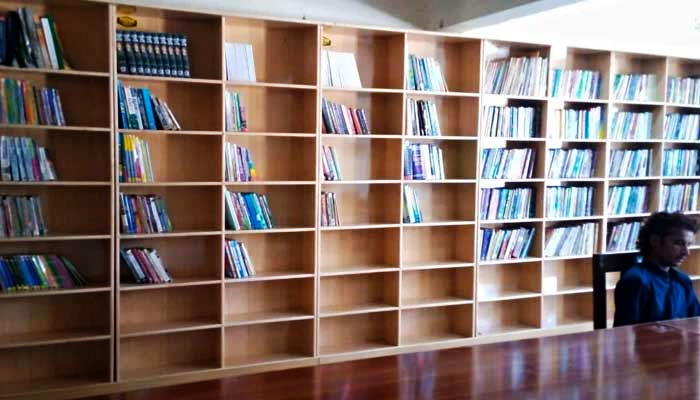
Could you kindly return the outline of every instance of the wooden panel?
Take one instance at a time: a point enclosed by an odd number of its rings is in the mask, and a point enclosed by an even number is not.
[[[230,92],[237,92],[240,97],[240,103],[246,110],[248,132],[304,133],[316,133],[316,91],[308,89],[297,89],[270,87],[255,87],[227,85],[226,90]],[[215,112],[221,109],[215,107]]]
[[[332,147],[335,151],[337,163],[343,180],[374,180],[387,179],[400,180],[402,175],[401,156],[401,141],[392,139],[381,139],[337,137],[333,135],[324,135],[322,142],[324,146]]]
[[[400,184],[355,184],[351,185],[331,184],[323,184],[322,191],[335,193],[337,210],[340,218],[341,226],[349,225],[378,224],[396,224],[400,223]]]
[[[315,202],[313,186],[297,186],[277,185],[248,187],[231,184],[227,188],[233,192],[254,192],[260,194],[266,194],[275,227],[275,228],[292,227],[313,227],[315,222],[314,207]]]
[[[479,308],[477,324],[477,336],[514,332],[529,329],[537,329],[541,327],[540,322],[541,297],[526,299],[479,303]]]
[[[173,227],[174,232],[195,231],[217,231],[222,229],[222,197],[220,188],[200,187],[122,187],[121,193],[144,195],[152,194],[162,196]],[[196,210],[211,210],[208,212],[196,212]]]
[[[220,40],[222,30],[221,17],[213,15],[164,10],[142,7],[137,7],[130,16],[137,20],[138,26],[133,30],[177,34],[184,34],[187,40],[190,69],[192,78],[212,79],[222,79],[222,46]],[[118,29],[124,29],[121,25]]]
[[[172,278],[174,283],[184,280],[217,280],[221,278],[221,271],[223,254],[221,250],[221,241],[219,236],[211,237],[160,238],[129,240],[121,240],[120,249],[131,248],[151,248],[155,249]],[[126,275],[128,279],[122,279],[122,284],[132,282],[132,277],[120,256],[119,263],[120,272]]]
[[[402,258],[403,266],[428,265],[449,262],[474,262],[474,226],[448,226],[444,227],[405,227],[402,244]]]
[[[166,102],[183,130],[223,131],[222,116],[223,104],[220,85],[204,83],[192,83],[185,81],[152,81],[132,78],[128,75],[120,75],[119,78],[125,86],[136,88],[147,87],[153,95]],[[192,44],[187,43],[192,48]]]
[[[0,254],[4,255],[17,254],[52,254],[65,256],[70,260],[90,286],[104,287],[110,285],[112,273],[111,268],[111,244],[109,240],[68,240],[64,241],[37,241],[25,242],[3,243],[0,249]]]
[[[226,141],[247,148],[251,153],[259,181],[315,181],[316,167],[316,144],[313,138],[278,137],[262,136],[249,136],[234,134],[227,136]]]
[[[319,297],[321,314],[348,311],[367,308],[377,308],[391,306],[398,306],[398,284],[399,278],[397,273],[377,273],[330,277],[321,278]]]
[[[404,271],[402,275],[401,284],[401,290],[402,306],[418,305],[425,303],[447,301],[472,300],[474,297],[473,282],[474,284],[474,272],[473,268],[456,268],[454,269],[436,269],[416,271]]]
[[[657,84],[656,89],[656,97],[650,100],[657,101],[663,101],[666,83],[666,63],[664,57],[649,55],[638,54],[618,52],[613,52],[611,64],[612,68],[612,78],[614,83],[615,74],[651,74],[656,75]],[[611,92],[611,98],[613,97]]]
[[[472,322],[473,310],[472,305],[464,305],[460,306],[440,307],[408,310],[402,311],[401,318],[401,344],[406,345],[434,342],[444,340],[467,338],[472,336]]]
[[[406,187],[409,187],[416,192],[424,222],[470,221],[474,221],[476,209],[475,184],[440,184],[407,184]]]
[[[304,357],[312,357],[314,353],[313,346],[314,340],[313,321],[298,321],[225,328],[225,345],[226,353],[224,361],[226,367],[268,362],[281,361]]]
[[[111,181],[110,162],[110,138],[108,133],[92,133],[76,131],[65,131],[0,128],[0,136],[23,137],[30,137],[40,146],[46,148],[48,156],[53,164],[59,181],[80,181],[107,182]]]
[[[323,26],[323,35],[331,40],[330,46],[324,46],[322,50],[349,52],[354,53],[362,85],[365,88],[380,88],[403,89],[404,54],[404,34],[400,33],[339,27]]]
[[[23,335],[35,335],[56,333],[60,332],[67,333],[94,332],[105,335],[110,333],[110,297],[108,292],[99,292],[76,295],[46,296],[3,299],[0,303],[0,311],[4,317],[0,321],[0,345],[6,344]],[[77,314],[80,318],[74,318]]]
[[[226,236],[244,243],[258,276],[274,275],[297,274],[305,273],[314,274],[315,250],[315,232],[295,232],[293,233],[263,233],[252,236],[231,234]]]
[[[0,353],[0,370],[12,372],[0,374],[0,395],[17,395],[46,390],[110,382],[110,342],[106,340],[92,342],[54,345],[4,350]]]
[[[259,320],[277,316],[288,316],[313,315],[314,303],[313,279],[291,279],[286,280],[254,282],[238,281],[229,281],[225,287],[225,315],[224,319],[225,323],[234,323]]]
[[[434,102],[437,110],[437,117],[440,128],[440,132],[445,136],[460,136],[473,137],[478,136],[479,104],[479,99],[475,97],[447,97],[430,95],[410,94],[407,98],[415,100],[424,100]],[[406,134],[413,135],[412,127],[408,125],[408,117],[411,109],[407,100],[406,117],[407,119]]]
[[[30,195],[39,196],[45,225],[50,235],[68,235],[109,234],[111,229],[110,220],[110,198],[109,187],[74,187],[48,186],[10,187],[0,187],[0,195],[26,196]]]
[[[329,231],[321,233],[321,245],[319,261],[321,272],[344,270],[360,267],[374,267],[378,266],[389,267],[399,267],[399,229],[372,229],[365,230]]]
[[[542,291],[545,293],[551,293],[572,290],[592,290],[592,283],[591,260],[587,258],[585,259],[563,260],[548,260],[543,263],[543,274]]]
[[[82,1],[78,2],[64,1],[28,0],[17,1],[8,0],[0,4],[0,10],[5,11],[13,10],[15,11],[21,7],[31,7],[34,14],[40,16],[51,15],[57,28],[62,50],[65,58],[73,69],[86,71],[109,72],[110,47],[108,23],[109,13],[109,5]],[[82,21],[76,24],[76,20]]]
[[[449,91],[479,93],[479,75],[481,63],[481,41],[473,39],[451,38],[430,35],[414,34],[407,34],[407,53],[419,57],[432,57],[439,63]]]
[[[325,318],[321,319],[319,330],[320,354],[327,354],[379,349],[390,346],[396,346],[398,342],[398,312],[394,311]]]
[[[592,307],[593,303],[592,293],[574,294],[550,296],[545,296],[543,300],[543,328],[551,328],[568,324],[585,323],[592,323],[593,315]]]
[[[291,23],[259,20],[229,17],[225,17],[225,42],[247,43],[252,45],[255,63],[256,77],[258,82],[316,85],[318,31],[317,25],[297,23]]]
[[[142,133],[143,134],[132,134],[138,137],[148,144],[150,156],[155,182],[218,182],[222,180],[221,163],[221,137],[206,135],[186,135],[170,134],[166,135]]]
[[[397,135],[401,134],[402,128],[402,124],[401,117],[403,113],[402,104],[403,95],[394,93],[377,93],[355,92],[325,90],[322,95],[324,99],[330,102],[340,104],[355,109],[361,109],[365,112],[369,126],[369,131],[373,134],[385,134]]]
[[[541,274],[539,261],[531,263],[521,263],[483,266],[479,268],[478,281],[478,299],[481,301],[506,297],[539,294],[541,290]]]
[[[176,328],[180,325],[185,326],[195,322],[199,323],[216,324],[221,322],[220,297],[220,285],[208,285],[206,286],[179,287],[134,291],[124,291],[120,292],[119,317],[119,325],[121,335],[146,333],[166,328]]]
[[[220,366],[221,332],[218,328],[204,331],[187,332],[123,339],[119,343],[120,351],[119,376],[123,381],[148,379],[164,375],[216,368]]]

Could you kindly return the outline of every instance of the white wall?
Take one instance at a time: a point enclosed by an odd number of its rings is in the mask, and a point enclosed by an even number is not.
[[[524,17],[512,19],[502,23],[462,31],[467,34],[498,39],[529,42],[564,43],[571,46],[597,48],[672,55],[683,57],[700,57],[700,32],[697,28],[700,24],[700,0],[587,0]]]
[[[328,22],[399,28],[418,28],[424,5],[423,0],[380,0],[376,1],[368,0],[118,0],[120,4],[125,4],[183,9],[219,13],[232,13],[256,16],[299,20],[304,19],[316,22]]]

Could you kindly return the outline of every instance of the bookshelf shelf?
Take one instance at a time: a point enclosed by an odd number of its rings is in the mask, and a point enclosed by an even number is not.
[[[444,347],[471,344],[477,336],[489,341],[529,336],[543,329],[556,333],[590,329],[590,255],[544,257],[544,248],[552,228],[592,222],[599,226],[593,251],[604,251],[616,224],[640,221],[650,213],[620,214],[608,211],[609,189],[619,186],[647,185],[648,211],[662,209],[664,185],[700,182],[700,176],[662,176],[665,149],[699,149],[695,141],[663,131],[667,113],[698,114],[700,104],[684,104],[687,93],[672,93],[671,85],[700,74],[700,60],[545,44],[516,43],[435,33],[268,19],[134,6],[131,15],[139,25],[125,30],[187,35],[191,78],[120,74],[116,55],[117,5],[99,1],[9,0],[0,5],[2,13],[28,5],[35,15],[52,15],[61,32],[61,43],[71,69],[0,67],[2,78],[25,79],[59,90],[67,126],[0,124],[0,135],[30,138],[47,150],[58,175],[56,181],[0,181],[0,195],[40,195],[48,236],[0,238],[0,254],[62,254],[72,261],[88,283],[73,289],[0,293],[0,315],[19,315],[0,324],[0,395],[53,396],[55,390],[84,388],[92,393],[110,385],[135,382],[150,386],[158,376],[181,381],[230,370],[236,373],[399,352],[416,345]],[[183,130],[119,129],[118,81],[131,88],[145,88],[168,104]],[[488,93],[490,61],[535,56],[547,58],[545,91]],[[120,193],[163,197],[174,232],[121,234]],[[536,229],[527,258],[480,261],[480,229],[521,227]],[[226,224],[228,191],[266,195],[275,227],[263,230],[234,230]],[[535,195],[531,213],[517,219],[480,218],[481,190],[531,188]],[[119,182],[118,132],[135,136],[148,143],[155,180],[145,183]],[[531,178],[482,179],[483,150],[494,148],[535,150]],[[135,284],[119,253],[130,248],[155,249],[174,280],[166,284]],[[559,178],[549,175],[548,151],[558,149],[595,149],[595,172],[591,177]],[[325,134],[324,100],[365,111],[370,135]],[[441,149],[445,180],[413,180],[404,167],[410,145],[431,145]],[[362,87],[329,87],[325,69],[327,50],[353,53]],[[553,210],[552,188],[593,187],[591,215],[573,218]],[[513,134],[488,121],[494,107],[536,108],[531,137],[500,137]],[[588,100],[581,91],[554,96],[555,70],[599,71],[600,93]],[[649,177],[609,177],[613,150],[653,150]],[[435,59],[450,91],[414,90],[409,84],[413,56]],[[603,112],[600,133],[561,132],[560,111],[598,108]],[[247,81],[226,69],[227,42],[252,47],[256,80]],[[226,173],[226,151],[231,144],[249,149],[257,175],[250,181],[237,181]],[[619,74],[654,74],[652,97],[615,97],[614,84]],[[256,273],[237,280],[227,276],[225,247],[233,239],[245,245]],[[414,101],[433,102],[441,136],[413,136]],[[615,112],[651,113],[649,136],[614,130]],[[245,111],[246,131],[234,133],[231,115],[230,92],[236,92]],[[324,180],[325,146],[333,147],[343,181]],[[340,226],[323,226],[324,193],[334,192]],[[403,194],[416,194],[422,222],[408,223]],[[54,312],[61,315],[90,315],[85,321],[48,315]],[[698,251],[693,250],[689,264],[695,265]]]
[[[106,340],[110,339],[109,331],[105,330],[99,331],[100,330],[91,331],[83,330],[74,332],[68,331],[43,333],[12,335],[6,335],[0,336],[0,349],[8,349],[26,347],[55,345],[58,344],[88,342]]]

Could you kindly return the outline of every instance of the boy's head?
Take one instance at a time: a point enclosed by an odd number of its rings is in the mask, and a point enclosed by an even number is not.
[[[637,244],[640,251],[643,256],[665,267],[679,266],[685,260],[688,255],[688,247],[692,245],[694,241],[694,236],[698,229],[696,221],[691,217],[678,213],[657,212],[647,218],[640,230]]]

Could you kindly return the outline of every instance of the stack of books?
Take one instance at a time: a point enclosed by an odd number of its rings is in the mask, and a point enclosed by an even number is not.
[[[0,257],[0,289],[5,293],[10,293],[22,291],[52,289],[68,289],[86,286],[86,281],[73,264],[65,256],[49,255],[9,255]]]
[[[45,236],[48,232],[47,226],[44,222],[41,203],[39,196],[0,196],[0,238],[13,237],[28,237]]]
[[[188,51],[187,37],[182,34],[174,34],[151,32],[117,30],[116,38],[117,66],[120,74],[190,78],[190,65]]]
[[[122,273],[126,281],[126,275],[128,275],[130,281],[141,284],[160,284],[169,283],[173,281],[171,276],[161,259],[156,250],[151,248],[127,248],[119,250],[122,261]]]
[[[0,136],[0,181],[52,181],[57,179],[56,173],[52,162],[49,158],[45,147],[40,146],[30,137]]]
[[[147,234],[172,232],[173,228],[163,198],[156,195],[140,195],[126,194],[120,193],[121,219],[121,233],[126,234]]]
[[[249,192],[242,193],[226,190],[225,194],[226,222],[228,229],[239,230],[251,230],[270,229],[275,227],[273,218],[266,195]]]

